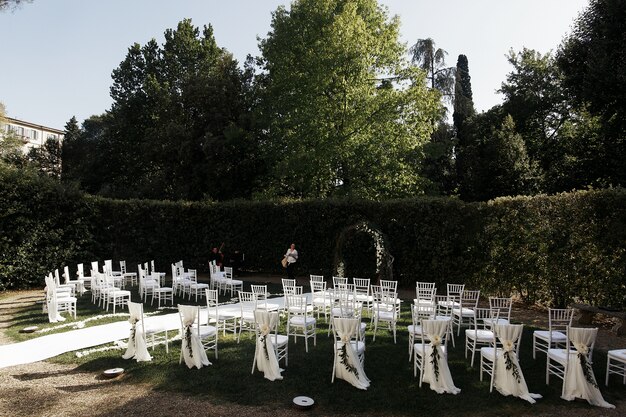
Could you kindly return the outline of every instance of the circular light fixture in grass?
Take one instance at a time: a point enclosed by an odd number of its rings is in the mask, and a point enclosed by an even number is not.
[[[108,369],[103,372],[103,375],[107,378],[114,378],[124,373],[124,369],[122,368],[111,368],[113,369]]]
[[[32,333],[38,330],[38,326],[29,326],[24,328],[19,331],[21,333]]]
[[[303,410],[312,408],[314,404],[314,400],[312,398],[304,396],[298,396],[293,399],[293,403],[296,408],[301,409]]]

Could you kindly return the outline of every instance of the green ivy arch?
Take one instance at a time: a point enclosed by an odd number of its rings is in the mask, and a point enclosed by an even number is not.
[[[353,233],[362,232],[370,236],[374,242],[376,253],[376,275],[378,279],[393,280],[393,270],[392,265],[394,259],[389,250],[390,247],[388,239],[378,226],[368,221],[362,221],[355,224],[348,226],[341,230],[335,242],[333,268],[333,276],[344,276],[345,268],[343,249],[347,238]]]

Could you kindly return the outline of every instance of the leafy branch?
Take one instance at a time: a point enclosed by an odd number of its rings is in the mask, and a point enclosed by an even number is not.
[[[192,357],[193,357],[193,353],[191,341],[191,325],[187,326],[186,325],[185,335],[185,339],[187,344],[187,348],[189,352],[189,356]]]
[[[262,334],[259,338],[259,340],[261,343],[262,344],[266,359],[269,361],[269,354],[266,341],[267,340],[267,336],[266,334]]]
[[[347,345],[348,344],[344,343],[341,349],[340,354],[340,362],[345,368],[348,372],[354,374],[356,378],[360,378],[357,370],[355,366],[349,364],[348,360],[347,349]]]
[[[519,369],[512,360],[511,357],[511,352],[507,351],[505,351],[503,355],[504,357],[506,369],[507,371],[511,371],[511,375],[515,378],[518,384],[521,383],[521,376],[519,370]]]
[[[437,346],[432,346],[432,351],[430,355],[431,360],[430,363],[431,363],[433,367],[433,371],[435,375],[435,378],[438,382],[439,374],[440,374],[439,367],[439,352],[437,348]]]
[[[579,360],[580,360],[584,376],[588,383],[592,385],[595,389],[599,388],[593,374],[593,371],[589,362],[588,362],[586,354],[578,352],[578,356]]]
[[[130,334],[129,339],[129,345],[132,344],[134,344],[136,336],[136,325],[138,321],[137,319],[132,319],[131,324]]]

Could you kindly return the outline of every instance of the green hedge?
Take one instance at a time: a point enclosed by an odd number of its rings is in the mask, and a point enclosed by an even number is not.
[[[140,200],[113,200],[83,195],[50,181],[5,168],[0,170],[0,224],[2,231],[0,273],[0,288],[20,288],[42,284],[44,272],[63,265],[107,259],[125,259],[132,270],[140,262],[155,258],[159,270],[169,272],[169,263],[184,259],[187,266],[204,270],[210,248],[224,242],[226,251],[239,249],[245,253],[247,268],[264,272],[281,272],[279,261],[290,242],[296,242],[300,255],[298,274],[320,273],[330,277],[338,257],[344,260],[346,276],[362,276],[376,279],[374,238],[354,226],[362,225],[380,232],[383,244],[393,258],[390,270],[403,287],[412,288],[416,280],[435,281],[441,289],[448,282],[462,282],[491,294],[518,292],[529,301],[561,306],[573,300],[620,307],[625,307],[626,247],[626,192],[621,189],[567,193],[554,196],[504,198],[484,203],[467,203],[451,198],[424,198],[379,202],[338,200],[285,202],[180,203]]]

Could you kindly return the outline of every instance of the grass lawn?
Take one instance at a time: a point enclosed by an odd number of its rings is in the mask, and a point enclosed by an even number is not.
[[[372,330],[367,332],[365,363],[365,371],[372,384],[367,391],[359,391],[341,379],[331,383],[333,357],[332,337],[327,336],[327,325],[322,319],[318,321],[317,347],[309,346],[309,354],[305,353],[303,340],[299,339],[297,345],[291,339],[289,347],[289,365],[283,373],[283,381],[267,381],[260,372],[251,373],[254,350],[254,339],[244,332],[240,344],[231,334],[219,339],[219,359],[215,359],[211,351],[208,356],[213,365],[197,370],[179,364],[181,341],[171,342],[169,355],[162,346],[152,351],[153,361],[139,363],[121,358],[123,351],[113,350],[95,353],[79,358],[72,352],[53,358],[54,362],[77,365],[77,370],[98,373],[107,368],[122,367],[128,372],[119,384],[148,383],[156,390],[182,392],[192,396],[203,396],[218,404],[235,403],[245,405],[282,408],[289,404],[292,398],[299,395],[311,396],[316,402],[318,412],[337,414],[363,414],[410,415],[435,413],[439,415],[476,415],[495,416],[546,412],[556,406],[567,409],[571,415],[581,415],[592,407],[583,401],[566,402],[560,398],[561,381],[553,377],[550,387],[545,385],[545,354],[539,354],[537,360],[532,359],[532,328],[526,327],[522,340],[520,364],[530,391],[544,396],[534,406],[518,398],[504,397],[496,392],[490,394],[488,376],[483,383],[479,379],[479,357],[472,369],[464,355],[464,333],[456,339],[456,349],[449,345],[448,361],[455,384],[462,391],[459,395],[437,394],[426,384],[419,388],[417,379],[413,377],[412,362],[408,362],[408,338],[405,327],[411,322],[408,301],[403,304],[396,345],[389,331],[380,330],[374,343]],[[38,334],[20,334],[19,329],[28,326],[53,327],[41,311],[41,303],[19,309],[7,331],[8,336],[18,341],[38,336]],[[605,352],[595,352],[593,367],[602,392],[607,401],[613,403],[624,398],[624,386],[614,377],[609,388],[604,387]],[[78,302],[78,320],[103,314],[103,310],[91,304],[90,295],[85,295]],[[91,321],[86,325],[94,325],[126,319],[118,317]],[[281,292],[278,285],[269,285],[270,293]],[[146,313],[155,310],[146,305]],[[176,310],[163,310],[164,315]]]

